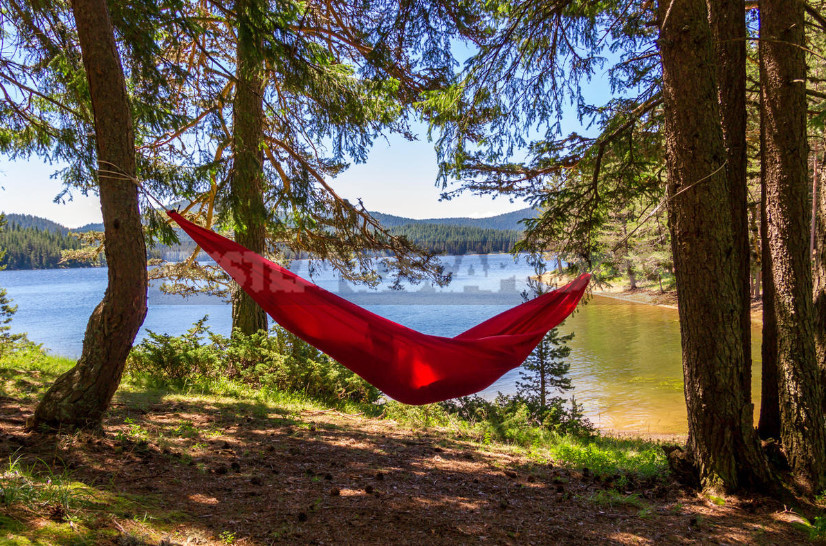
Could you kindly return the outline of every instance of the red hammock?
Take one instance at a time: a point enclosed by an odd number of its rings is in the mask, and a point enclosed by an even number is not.
[[[489,386],[505,373],[521,364],[549,330],[561,323],[575,308],[589,283],[590,275],[584,274],[569,284],[502,313],[452,338],[426,335],[393,322],[366,310],[305,280],[232,241],[186,220],[177,213],[169,211],[169,215],[281,326],[333,358],[394,399],[407,404],[425,404],[472,394]]]

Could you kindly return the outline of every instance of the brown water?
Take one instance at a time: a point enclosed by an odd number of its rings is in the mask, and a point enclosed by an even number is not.
[[[570,370],[577,402],[583,404],[587,415],[600,429],[648,434],[686,434],[687,426],[681,363],[681,349],[678,312],[673,309],[629,302],[607,297],[595,296],[562,326],[564,333],[576,332],[571,343]],[[755,406],[759,408],[760,340],[760,327],[752,327],[752,344],[755,361],[752,392]]]

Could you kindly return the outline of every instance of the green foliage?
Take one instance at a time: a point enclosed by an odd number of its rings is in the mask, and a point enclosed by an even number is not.
[[[595,435],[587,438],[568,435],[553,444],[550,449],[552,456],[575,466],[586,467],[596,474],[603,475],[621,475],[631,472],[641,477],[652,477],[665,474],[667,465],[664,453],[658,445],[638,439],[620,439]]]
[[[793,526],[808,534],[808,538],[812,541],[821,541],[826,540],[826,516],[817,516],[811,521],[801,517],[802,521],[793,523]]]
[[[582,468],[586,467],[594,474],[613,477],[616,487],[622,487],[633,476],[641,479],[663,477],[668,474],[668,465],[664,453],[659,445],[645,440],[604,437],[584,429],[577,423],[570,427],[570,432],[561,432],[564,426],[551,429],[531,421],[525,404],[506,397],[505,409],[501,405],[501,401],[488,402],[480,397],[474,396],[441,403],[421,406],[410,406],[391,401],[384,405],[384,416],[414,428],[437,427],[453,431],[462,438],[469,438],[484,445],[502,443],[520,446],[531,450],[538,460],[552,460],[571,467]]]
[[[60,508],[67,518],[86,498],[82,490],[76,487],[67,470],[56,474],[51,467],[41,461],[25,466],[18,455],[12,455],[0,476],[0,504],[8,507],[18,504],[32,508],[36,505],[47,505]]]
[[[504,253],[512,251],[520,237],[520,232],[513,230],[488,229],[476,227],[418,223],[420,224],[406,224],[390,228],[389,232],[394,236],[406,238],[416,245],[430,252],[438,254],[458,255],[471,254]]]
[[[9,298],[5,289],[0,288],[0,356],[15,344],[26,337],[22,335],[13,335],[9,332],[11,328],[10,324],[18,308],[12,305],[11,299]],[[1,239],[0,241],[0,270],[6,269],[3,262],[6,251]],[[6,222],[4,215],[0,214],[0,239],[3,235]]]
[[[16,223],[10,223],[7,229],[0,233],[0,248],[4,248],[6,255],[4,265],[11,269],[44,269],[62,267],[80,267],[89,266],[89,262],[72,260],[65,262],[61,262],[63,251],[80,249],[82,245],[77,238],[57,231],[43,230],[38,227],[23,227]]]
[[[13,315],[16,313],[17,307],[12,305],[11,299],[8,297],[5,289],[0,288],[0,356],[18,342],[25,339],[25,336],[21,334],[11,334],[10,332]]]
[[[237,381],[252,387],[298,392],[315,399],[363,402],[373,402],[379,397],[378,390],[327,356],[276,325],[268,333],[263,331],[247,336],[237,332],[228,338],[211,332],[205,325],[206,316],[183,335],[174,337],[149,331],[147,339],[132,349],[127,365],[130,372],[180,382],[223,378]]]
[[[565,434],[579,434],[588,435],[593,432],[593,427],[581,412],[581,408],[576,405],[571,409],[564,407],[562,403],[549,406],[542,411],[534,401],[529,401],[518,395],[504,395],[500,393],[492,402],[477,395],[469,396],[443,402],[439,404],[445,411],[473,424],[482,424],[489,429],[492,437],[525,445],[531,445],[547,437],[548,433]]]
[[[520,370],[520,380],[516,382],[517,392],[515,397],[499,397],[502,407],[524,407],[529,420],[547,428],[561,432],[583,432],[591,430],[592,426],[584,416],[582,410],[572,396],[569,405],[563,396],[555,396],[554,393],[564,393],[573,389],[569,376],[570,364],[565,360],[570,354],[571,350],[567,344],[575,334],[561,335],[558,328],[553,328],[543,338],[527,358]],[[547,293],[548,289],[540,280],[545,272],[545,263],[540,260],[534,263],[536,278],[529,280],[529,289],[535,298]],[[526,290],[522,297],[527,301],[531,297]]]
[[[620,493],[614,489],[600,490],[588,496],[588,500],[598,506],[606,506],[610,507],[621,506],[628,506],[642,509],[646,506],[640,498],[639,494],[635,493],[626,495]]]

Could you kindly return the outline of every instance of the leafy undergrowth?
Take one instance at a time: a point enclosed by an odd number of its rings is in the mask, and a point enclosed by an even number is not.
[[[12,544],[122,544],[423,543],[707,543],[794,543],[821,538],[822,520],[805,521],[766,498],[725,498],[723,504],[679,488],[668,478],[658,445],[638,440],[512,432],[511,442],[498,441],[490,428],[463,422],[433,406],[414,408],[390,403],[382,405],[342,403],[333,408],[300,395],[262,390],[220,379],[169,385],[144,377],[128,377],[105,423],[106,435],[23,433],[22,427],[44,385],[72,363],[33,354],[0,361],[2,384],[0,403],[0,542]]]

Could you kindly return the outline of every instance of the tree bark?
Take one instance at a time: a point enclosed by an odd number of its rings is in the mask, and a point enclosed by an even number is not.
[[[705,2],[701,0],[685,0],[677,2],[661,2],[658,8],[664,96],[670,226],[677,284],[689,433],[688,447],[704,488],[728,491],[744,487],[758,487],[771,482],[771,476],[753,427],[752,405],[742,386],[748,363],[743,348],[743,293],[741,265],[731,222],[719,221],[732,215],[731,192],[724,166],[727,159],[723,138],[715,74],[715,55]]]
[[[264,155],[262,147],[265,121],[263,105],[264,87],[262,76],[261,40],[251,26],[252,8],[257,0],[238,0],[235,5],[238,16],[236,80],[236,90],[233,105],[233,164],[230,183],[231,200],[235,225],[235,241],[258,254],[264,254],[266,241],[264,190]],[[267,314],[235,283],[232,296],[232,330],[249,335],[268,328]]]
[[[824,188],[824,180],[826,180],[826,169],[821,165],[818,175],[817,186],[817,196],[815,218],[815,238],[813,274],[814,288],[815,338],[817,360],[821,377],[821,387],[823,394],[823,410],[826,414],[826,188]]]
[[[762,439],[780,439],[780,415],[777,358],[777,330],[774,303],[774,289],[772,276],[771,253],[768,242],[768,228],[766,208],[766,127],[761,122],[760,130],[761,193],[760,206],[760,245],[761,267],[763,318],[761,356],[761,403],[758,426],[758,433]],[[763,50],[758,48],[760,80],[765,80],[762,58]],[[760,112],[764,110],[764,94],[760,94]]]
[[[805,81],[806,69],[804,46],[804,4],[802,0],[762,0],[760,29],[762,111],[761,120],[765,128],[765,171],[767,236],[772,259],[771,268],[777,329],[778,377],[781,426],[780,436],[798,485],[805,491],[819,491],[826,486],[826,429],[824,425],[822,391],[814,344],[814,317],[811,260],[809,252],[809,227],[810,223]]]
[[[746,107],[746,25],[742,0],[706,0],[717,62],[716,78],[724,145],[726,149],[726,171],[729,186],[735,255],[734,260],[738,267],[742,303],[740,316],[743,351],[747,365],[743,368],[740,383],[748,402],[751,403],[751,304],[750,281],[750,249],[749,242],[746,137],[747,114]]]
[[[768,225],[766,217],[766,174],[765,169],[766,161],[762,158],[765,148],[765,140],[764,127],[761,126],[761,261],[763,318],[761,356],[761,402],[758,426],[758,431],[761,438],[766,439],[772,438],[780,440],[780,417],[777,352],[777,328],[776,324],[774,286],[773,282],[771,253],[768,243]]]
[[[123,71],[114,37],[113,28],[105,0],[73,0],[72,4],[94,116],[95,136],[99,169],[120,172],[122,176],[99,173],[99,189],[105,236],[105,255],[108,266],[108,286],[103,299],[90,317],[84,338],[82,354],[76,366],[58,378],[38,406],[29,427],[42,426],[99,429],[105,412],[119,384],[128,353],[146,314],[147,281],[145,244],[140,216],[137,189],[129,178],[134,179],[136,171],[133,122]]]

